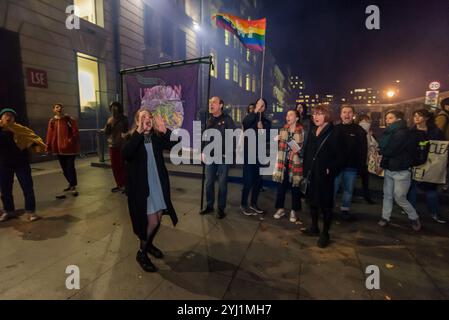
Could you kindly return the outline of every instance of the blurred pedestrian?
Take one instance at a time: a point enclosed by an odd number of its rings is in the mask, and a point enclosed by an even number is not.
[[[125,133],[128,131],[128,119],[124,114],[123,106],[118,102],[112,102],[109,107],[111,114],[103,131],[107,138],[112,170],[116,184],[116,187],[112,188],[110,192],[125,192],[126,176],[126,172],[124,163],[121,152],[123,146]]]
[[[345,159],[344,167],[335,180],[334,193],[335,198],[342,182],[343,182],[343,195],[340,209],[341,211],[340,218],[344,221],[354,221],[355,217],[349,213],[352,200],[355,183],[358,173],[361,173],[366,165],[367,161],[367,155],[368,151],[366,133],[358,124],[354,123],[354,111],[353,106],[343,105],[340,110],[340,115],[341,123],[335,126],[335,130],[341,131],[340,151],[344,155]]]
[[[381,166],[385,171],[383,194],[383,199],[382,218],[378,223],[381,227],[385,227],[389,225],[393,207],[393,198],[404,211],[410,220],[413,230],[417,231],[421,230],[421,223],[418,215],[414,207],[407,199],[407,194],[411,184],[411,168],[413,164],[413,153],[415,150],[416,141],[413,141],[412,136],[405,120],[403,112],[396,110],[391,110],[385,115],[387,127],[382,136],[379,143],[380,151],[382,158]]]
[[[413,114],[414,126],[411,130],[411,133],[413,137],[423,149],[429,149],[429,140],[445,140],[443,132],[437,127],[436,127],[434,118],[431,112],[426,109],[415,110]],[[432,219],[438,223],[447,223],[440,216],[439,202],[438,197],[438,184],[426,182],[420,182],[412,180],[411,186],[407,198],[416,210],[417,198],[417,193],[419,189],[425,193],[427,206],[428,210],[431,215]],[[424,163],[427,157],[421,161]]]
[[[369,160],[368,157],[370,150],[378,150],[378,143],[373,134],[371,130],[371,119],[369,115],[364,114],[359,117],[359,126],[363,128],[366,132],[367,146],[367,161],[362,166],[360,170],[360,175],[362,183],[363,195],[365,201],[369,204],[375,204],[371,197],[369,187],[369,176],[370,174],[368,170],[368,164]]]
[[[279,130],[278,143],[278,150],[275,169],[273,176],[273,181],[277,182],[277,193],[275,207],[277,211],[274,215],[274,219],[279,219],[286,215],[285,204],[285,198],[287,190],[291,188],[291,197],[292,205],[289,217],[290,222],[295,223],[298,219],[297,214],[302,209],[301,200],[301,196],[299,187],[303,172],[302,160],[299,155],[303,146],[304,139],[302,126],[300,122],[300,113],[296,110],[289,110],[286,115],[286,124]]]
[[[308,142],[305,147],[304,154],[304,176],[309,182],[307,187],[306,196],[307,201],[310,207],[312,222],[311,226],[303,231],[304,234],[310,236],[319,236],[317,244],[321,249],[327,247],[330,241],[330,231],[333,215],[335,177],[339,174],[345,163],[341,150],[341,131],[335,129],[331,121],[331,113],[328,107],[324,105],[319,105],[314,108],[312,117],[314,124],[309,133]],[[323,216],[323,227],[320,232],[318,221],[320,211]]]
[[[62,199],[66,198],[66,192],[76,197],[79,194],[77,190],[77,174],[75,166],[75,160],[80,151],[80,139],[78,125],[77,121],[69,115],[64,113],[64,108],[62,104],[58,103],[53,106],[54,116],[49,120],[47,132],[47,137],[46,141],[47,145],[47,151],[57,156],[64,175],[68,183],[68,187],[64,189],[62,193],[56,196],[57,199]]]
[[[34,221],[40,219],[36,212],[36,203],[29,157],[30,157],[29,151],[40,152],[44,151],[46,146],[40,137],[35,134],[32,130],[17,123],[16,122],[17,114],[15,110],[10,108],[5,108],[0,111],[0,182],[1,198],[4,209],[0,216],[0,222],[7,220],[15,215],[15,207],[13,195],[13,191],[14,175],[16,175],[24,195],[25,203],[25,209],[28,221]]]

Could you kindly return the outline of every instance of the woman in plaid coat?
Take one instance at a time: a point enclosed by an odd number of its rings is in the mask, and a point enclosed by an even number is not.
[[[286,116],[286,123],[284,127],[280,129],[278,139],[278,151],[275,170],[273,176],[273,181],[278,182],[276,205],[277,212],[273,215],[275,219],[281,219],[285,214],[285,207],[284,209],[286,191],[291,188],[292,207],[290,213],[290,221],[294,224],[297,220],[296,212],[301,209],[301,205],[299,185],[302,175],[302,161],[300,157],[300,152],[303,146],[304,137],[303,132],[303,128],[300,122],[300,116],[298,110],[289,110]]]

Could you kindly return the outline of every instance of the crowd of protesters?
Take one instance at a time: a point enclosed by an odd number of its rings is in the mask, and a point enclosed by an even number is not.
[[[243,132],[255,133],[256,149],[251,149],[245,137],[243,141],[244,157],[240,211],[247,216],[263,215],[273,209],[275,220],[286,216],[291,223],[298,223],[301,215],[305,215],[302,202],[307,204],[312,223],[302,230],[302,234],[318,238],[317,245],[321,248],[328,247],[335,206],[341,188],[342,198],[338,218],[349,223],[357,220],[357,216],[350,210],[357,177],[361,178],[363,196],[367,203],[374,204],[369,187],[370,174],[384,176],[382,211],[378,225],[385,228],[390,224],[394,201],[407,216],[414,231],[421,231],[422,225],[417,208],[417,191],[424,193],[429,214],[436,223],[445,223],[439,208],[438,184],[413,180],[412,168],[426,163],[429,150],[429,141],[449,141],[449,97],[441,102],[441,110],[435,114],[425,108],[413,111],[413,126],[409,127],[403,113],[398,110],[389,110],[385,116],[386,128],[380,136],[373,136],[370,115],[356,115],[352,106],[341,105],[339,123],[334,125],[329,105],[317,105],[309,114],[304,104],[285,113],[285,123],[278,131],[276,160],[272,180],[277,184],[274,208],[259,208],[258,198],[262,187],[261,164],[257,156],[255,163],[248,161],[251,152],[258,154],[259,139],[266,139],[270,135],[259,134],[271,130],[271,123],[265,114],[267,103],[263,98],[248,106],[247,114],[241,123]],[[108,140],[112,170],[116,185],[111,191],[126,193],[133,231],[141,241],[136,260],[147,273],[157,271],[148,254],[160,259],[165,256],[154,244],[154,239],[159,229],[163,215],[169,215],[175,226],[178,219],[171,201],[169,177],[163,155],[163,150],[170,150],[178,141],[170,141],[171,132],[160,118],[144,108],[137,110],[131,130],[121,104],[114,101],[110,106],[111,115],[102,131]],[[0,110],[0,189],[3,206],[0,221],[5,221],[14,215],[13,183],[15,174],[23,191],[28,221],[38,220],[30,163],[30,153],[48,153],[56,156],[69,186],[55,197],[63,200],[67,195],[78,196],[75,160],[80,151],[80,140],[77,120],[63,112],[62,104],[54,104],[53,109],[54,116],[49,120],[46,143],[30,129],[17,123],[18,114],[11,107]],[[204,215],[214,212],[216,203],[218,219],[226,218],[228,174],[230,167],[223,143],[222,155],[208,155],[221,158],[220,163],[208,163],[204,152],[202,159],[205,163],[206,206],[200,213]],[[209,103],[209,116],[205,129],[216,129],[225,142],[225,129],[237,129],[233,119],[224,112],[224,101],[214,96]],[[289,188],[291,192],[291,210],[286,209],[285,199]],[[376,164],[374,171],[369,165],[373,160]],[[218,196],[216,201],[215,187],[218,182]],[[320,214],[322,218],[321,228],[319,221]]]

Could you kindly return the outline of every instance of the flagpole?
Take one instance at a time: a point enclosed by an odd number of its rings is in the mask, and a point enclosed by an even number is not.
[[[265,39],[262,56],[261,76],[261,78],[260,85],[261,83],[260,92],[260,99],[264,98],[263,97],[264,76],[265,59],[266,43],[266,26],[265,29]],[[263,120],[262,119],[262,113],[260,113],[259,116],[259,121]],[[266,110],[268,106],[265,106],[265,108]]]

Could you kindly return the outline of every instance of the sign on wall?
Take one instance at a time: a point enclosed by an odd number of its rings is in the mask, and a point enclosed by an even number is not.
[[[47,72],[44,70],[40,70],[32,68],[26,68],[27,81],[27,85],[30,87],[44,88],[48,88]]]

